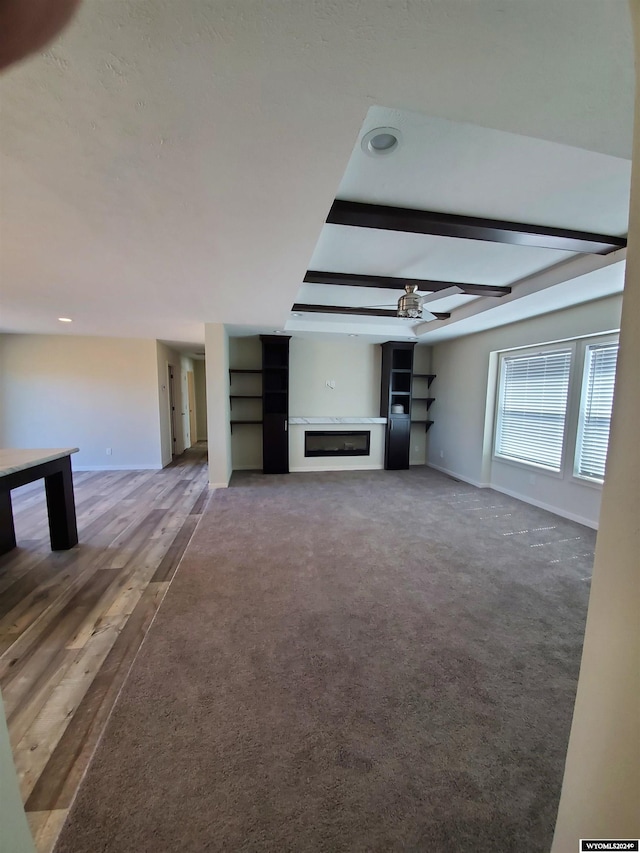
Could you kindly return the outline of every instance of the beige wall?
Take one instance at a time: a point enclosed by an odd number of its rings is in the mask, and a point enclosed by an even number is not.
[[[207,416],[206,385],[206,376],[205,361],[195,360],[193,361],[196,405],[197,441],[203,441],[207,439]]]
[[[34,847],[24,811],[15,772],[3,704],[0,695],[0,852],[5,853],[34,853]]]
[[[209,468],[209,483],[212,488],[226,488],[232,474],[229,393],[229,341],[227,332],[222,324],[205,324],[205,352],[208,446]]]
[[[3,364],[3,376],[0,388],[0,443],[6,446],[21,447],[54,447],[77,446],[81,451],[71,458],[74,469],[98,469],[159,468],[161,464],[157,393],[157,371],[156,344],[153,340],[43,335],[7,335],[0,336],[0,359]]]
[[[262,470],[262,430],[260,426],[238,425],[233,428],[230,437],[230,444],[233,470]],[[229,337],[229,367],[244,369],[260,369],[262,360],[262,349],[259,337],[256,335],[244,337]],[[236,395],[253,395],[262,393],[262,383],[260,375],[250,374],[235,374],[231,380],[230,391]],[[262,405],[261,400],[234,400],[231,405],[230,416],[234,419],[261,420]]]
[[[616,386],[606,480],[603,497],[580,675],[552,853],[576,850],[579,838],[639,838],[640,832],[640,632],[638,615],[640,611],[640,448],[637,437],[640,420],[640,386],[637,373],[640,362],[640,100],[637,87],[628,253]],[[636,46],[636,69],[640,47],[640,2],[631,2]]]
[[[343,416],[376,417],[380,415],[380,386],[381,346],[350,340],[316,340],[301,338],[293,338],[290,342],[290,372],[289,412],[291,416]],[[335,388],[326,387],[327,381],[335,381]]]
[[[435,401],[431,410],[434,422],[429,434],[429,464],[458,478],[482,486],[492,486],[515,496],[592,526],[596,526],[600,507],[601,489],[591,484],[582,484],[570,476],[572,454],[568,449],[563,479],[492,459],[494,410],[498,360],[494,353],[500,350],[549,342],[619,329],[622,297],[614,296],[437,345],[433,349],[433,371],[437,377],[432,386]]]

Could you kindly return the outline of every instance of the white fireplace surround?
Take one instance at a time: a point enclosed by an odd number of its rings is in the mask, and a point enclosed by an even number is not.
[[[297,472],[343,470],[376,470],[384,468],[384,439],[386,418],[376,417],[338,416],[315,416],[301,417],[289,417],[289,438],[290,472]],[[370,426],[370,447],[368,456],[312,457],[305,457],[304,451],[305,435],[305,427],[314,426],[322,426],[326,429],[333,430],[343,429],[345,425],[355,425]]]

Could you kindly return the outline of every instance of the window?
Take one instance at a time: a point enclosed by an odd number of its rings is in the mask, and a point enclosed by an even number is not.
[[[602,344],[587,346],[586,351],[582,392],[579,418],[574,471],[576,476],[603,482],[607,455],[618,349],[618,343],[607,342]]]
[[[495,455],[508,459],[543,467],[549,471],[561,472],[572,349],[541,351],[526,355],[506,355],[502,357],[499,389]]]

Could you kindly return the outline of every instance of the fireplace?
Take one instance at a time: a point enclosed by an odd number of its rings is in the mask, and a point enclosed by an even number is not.
[[[305,431],[305,457],[370,456],[370,431]]]

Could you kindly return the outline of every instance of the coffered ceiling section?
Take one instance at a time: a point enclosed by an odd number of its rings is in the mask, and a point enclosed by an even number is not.
[[[429,342],[512,321],[514,303],[521,300],[519,316],[526,317],[618,292],[622,288],[627,226],[630,162],[624,159],[490,129],[375,106],[369,110],[293,306],[287,330],[386,334]],[[398,300],[406,291],[421,296],[422,317],[398,317]],[[392,150],[378,154],[366,144],[377,127],[398,139]]]

